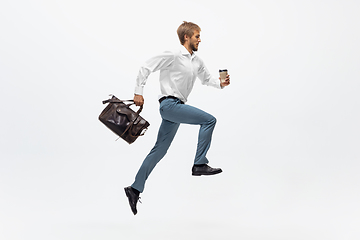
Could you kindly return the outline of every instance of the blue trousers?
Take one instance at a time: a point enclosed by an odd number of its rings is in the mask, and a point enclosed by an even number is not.
[[[143,192],[146,180],[155,166],[165,155],[172,142],[181,122],[182,123],[196,125],[200,125],[198,137],[197,149],[195,157],[194,164],[207,164],[208,162],[206,155],[210,147],[212,135],[216,122],[216,118],[209,114],[199,109],[182,103],[177,99],[171,99],[169,98],[162,101],[160,105],[160,113],[162,118],[162,122],[160,127],[155,145],[144,160],[135,178],[135,182],[131,186],[141,192]]]

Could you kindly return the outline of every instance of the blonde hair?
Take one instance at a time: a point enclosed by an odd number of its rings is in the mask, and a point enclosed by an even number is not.
[[[200,32],[201,30],[201,29],[198,25],[191,22],[187,22],[185,21],[178,27],[177,32],[178,36],[180,41],[183,46],[185,42],[185,35],[186,35],[191,38],[193,35],[195,30]]]

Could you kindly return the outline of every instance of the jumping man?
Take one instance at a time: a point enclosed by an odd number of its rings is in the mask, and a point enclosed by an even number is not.
[[[144,160],[135,178],[134,183],[130,186],[125,188],[125,192],[128,198],[131,209],[134,215],[138,213],[136,206],[140,195],[144,190],[145,183],[148,177],[155,166],[165,155],[181,123],[196,125],[200,125],[197,148],[192,171],[192,175],[196,176],[217,174],[223,171],[219,168],[213,168],[208,165],[208,161],[206,155],[210,147],[212,135],[216,122],[216,118],[208,113],[189,105],[185,104],[197,78],[199,78],[202,84],[221,89],[230,84],[230,78],[227,74],[226,80],[222,82],[210,74],[204,63],[195,53],[198,49],[200,41],[200,33],[201,30],[199,26],[190,22],[184,22],[179,27],[177,31],[181,45],[177,51],[168,51],[149,60],[140,68],[136,81],[134,101],[137,106],[144,105],[143,90],[150,73],[160,70],[160,84],[161,94],[159,98],[162,121],[155,145]]]

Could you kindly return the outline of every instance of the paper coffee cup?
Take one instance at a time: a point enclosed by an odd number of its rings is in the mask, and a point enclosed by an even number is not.
[[[219,70],[220,79],[222,83],[225,82],[226,76],[227,78],[228,73],[227,69],[222,69],[224,70]]]

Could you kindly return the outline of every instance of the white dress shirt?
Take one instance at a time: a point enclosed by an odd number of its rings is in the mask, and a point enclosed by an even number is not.
[[[215,87],[220,89],[221,87],[219,79],[211,76],[203,61],[194,53],[191,55],[187,49],[182,44],[179,50],[173,51],[167,51],[160,55],[154,57],[145,62],[145,64],[141,66],[136,81],[135,94],[142,95],[145,84],[150,73],[160,70],[160,84],[161,94],[159,98],[166,96],[173,96],[178,98],[184,102],[186,102],[189,95],[192,90],[197,77],[200,79],[202,84]]]

